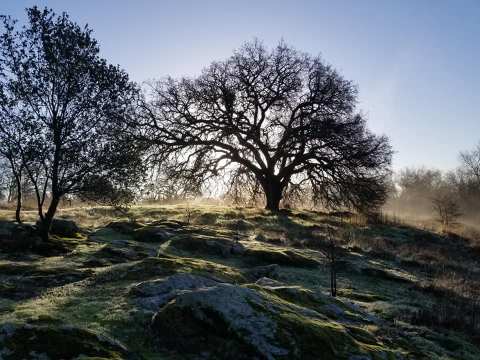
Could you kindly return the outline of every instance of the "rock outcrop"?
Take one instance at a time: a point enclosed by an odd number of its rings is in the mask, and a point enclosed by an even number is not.
[[[6,360],[27,359],[66,359],[87,358],[124,359],[139,359],[139,357],[131,353],[121,344],[113,340],[85,329],[66,325],[47,326],[43,325],[27,324],[19,325],[17,324],[7,323],[0,325],[0,359]]]
[[[234,255],[242,255],[245,253],[245,249],[242,244],[227,237],[217,236],[212,236],[200,234],[190,234],[186,233],[184,234],[180,234],[175,236],[170,239],[170,245],[179,250],[187,251],[194,254],[212,255],[217,256],[228,257]]]
[[[137,304],[142,308],[147,310],[156,311],[178,295],[187,290],[191,291],[216,286],[219,282],[202,276],[187,274],[176,274],[166,278],[142,282],[132,287],[129,292],[130,295],[136,298]]]
[[[137,229],[133,232],[133,238],[138,241],[143,242],[162,242],[166,241],[174,235],[172,231],[162,226],[157,226],[149,225],[147,226],[141,227]]]
[[[23,251],[30,250],[34,248],[40,244],[41,240],[34,226],[26,224],[17,224],[12,222],[6,221],[0,221],[0,249],[7,251]]]
[[[188,274],[177,274],[160,279],[140,283],[132,287],[129,292],[139,308],[153,313],[150,327],[152,336],[158,347],[181,353],[187,358],[196,358],[201,354],[202,358],[215,359],[326,359],[348,359],[352,356],[372,356],[371,341],[376,342],[375,337],[366,337],[363,330],[337,322],[321,312],[308,307],[301,306],[287,300],[291,296],[302,296],[309,301],[316,302],[315,298],[309,294],[301,294],[304,290],[286,286],[275,280],[264,278],[251,285],[237,285],[216,281],[207,277]],[[376,347],[375,356],[389,356],[389,350]],[[324,305],[321,301],[316,309],[320,310]],[[276,292],[284,294],[279,297]]]
[[[53,219],[50,231],[51,234],[57,235],[65,237],[75,237],[80,230],[76,223],[74,221],[66,219]]]
[[[277,248],[262,246],[252,246],[245,251],[244,255],[259,263],[272,264],[272,263],[281,265],[299,267],[313,268],[318,267],[319,263],[313,259],[300,254],[293,250],[286,249],[282,248]]]

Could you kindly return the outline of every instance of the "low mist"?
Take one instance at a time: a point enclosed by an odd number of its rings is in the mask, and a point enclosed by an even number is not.
[[[419,223],[430,224],[442,224],[442,217],[450,217],[448,226],[453,228],[465,225],[479,230],[480,210],[480,145],[474,149],[460,154],[460,163],[458,167],[449,171],[442,171],[426,167],[405,169],[395,174],[392,178],[392,187],[391,194],[384,207],[385,212],[402,219]]]

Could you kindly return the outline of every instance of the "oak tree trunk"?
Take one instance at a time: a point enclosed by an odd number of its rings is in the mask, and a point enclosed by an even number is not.
[[[51,202],[47,211],[40,223],[40,234],[43,241],[48,241],[50,229],[53,221],[54,216],[56,212],[60,199],[59,197],[52,197]]]
[[[16,189],[16,197],[17,199],[15,215],[16,222],[20,224],[22,223],[21,217],[22,199],[22,191],[21,176],[19,175],[15,175]]]
[[[266,202],[266,209],[275,212],[279,211],[279,207],[282,196],[283,189],[279,180],[273,179],[269,179],[261,183],[265,194]]]

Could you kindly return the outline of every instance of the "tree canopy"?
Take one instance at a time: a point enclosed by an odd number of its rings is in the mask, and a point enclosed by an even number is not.
[[[44,237],[48,236],[48,231],[60,199],[65,195],[78,195],[91,192],[91,183],[98,183],[98,178],[107,179],[109,183],[124,187],[142,178],[142,166],[139,148],[125,137],[123,118],[132,116],[139,89],[119,67],[108,64],[99,54],[99,47],[89,28],[77,25],[64,13],[58,16],[49,9],[27,8],[28,22],[21,28],[9,17],[2,16],[3,28],[0,39],[0,93],[2,105],[0,111],[0,135],[2,143],[14,146],[30,180],[34,186]],[[44,209],[47,197],[49,200],[46,213]]]

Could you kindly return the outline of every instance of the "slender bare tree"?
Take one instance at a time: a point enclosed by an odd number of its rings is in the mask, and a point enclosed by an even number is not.
[[[442,232],[447,232],[451,230],[452,226],[456,225],[458,218],[462,215],[460,211],[460,207],[456,198],[456,194],[449,191],[440,191],[432,200],[434,210],[437,216],[437,221],[441,224]]]
[[[466,172],[472,177],[473,177],[478,184],[480,184],[480,144],[478,144],[474,150],[463,152],[460,155],[461,165]]]

